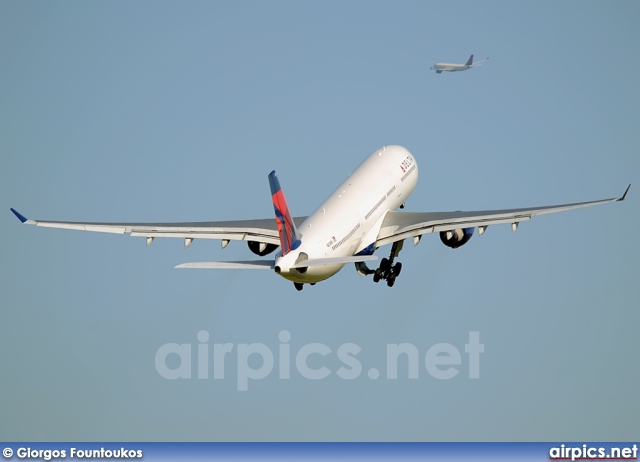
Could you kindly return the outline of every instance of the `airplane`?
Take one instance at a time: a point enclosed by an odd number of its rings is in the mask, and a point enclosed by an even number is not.
[[[270,270],[293,283],[297,291],[302,290],[305,284],[314,285],[333,276],[348,263],[353,263],[358,274],[363,276],[372,275],[374,283],[384,280],[391,288],[401,272],[402,264],[395,261],[403,247],[404,241],[410,238],[416,246],[424,234],[437,233],[445,246],[456,249],[464,245],[472,238],[476,227],[479,235],[484,234],[488,226],[510,223],[514,232],[521,223],[536,216],[626,200],[630,185],[621,197],[587,202],[528,208],[467,212],[401,212],[418,181],[418,165],[414,156],[404,147],[393,145],[378,149],[366,158],[310,216],[292,217],[276,172],[272,171],[268,177],[276,219],[204,222],[168,223],[101,223],[50,221],[28,219],[13,208],[11,210],[22,223],[36,226],[120,234],[145,237],[148,246],[158,237],[183,238],[185,248],[189,247],[194,239],[220,239],[223,250],[231,240],[246,241],[251,252],[263,258],[280,248],[271,259],[213,262],[197,262],[178,264],[177,268],[257,269]],[[370,269],[366,264],[377,259],[374,253],[378,248],[391,243],[389,258],[382,258],[377,269]]]
[[[467,62],[464,64],[437,63],[429,69],[437,71],[438,75],[444,71],[452,72],[459,71],[464,71],[469,69],[480,65],[489,59],[488,57],[484,60],[474,63],[473,60],[474,55],[472,54],[469,58]]]

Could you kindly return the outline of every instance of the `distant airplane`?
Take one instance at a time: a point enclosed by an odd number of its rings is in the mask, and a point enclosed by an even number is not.
[[[194,239],[220,239],[224,249],[231,240],[245,240],[251,252],[262,257],[280,248],[273,259],[266,259],[219,262],[201,262],[180,264],[175,268],[268,269],[294,283],[296,290],[302,290],[304,283],[313,285],[334,275],[347,263],[354,263],[357,272],[362,276],[373,275],[373,282],[385,280],[390,288],[403,268],[400,262],[394,263],[402,248],[405,240],[410,238],[416,246],[425,233],[438,233],[443,244],[453,249],[468,243],[477,226],[479,235],[483,235],[489,225],[509,223],[516,230],[520,222],[527,221],[535,216],[625,200],[630,185],[621,197],[589,202],[530,208],[469,212],[399,212],[419,181],[417,161],[408,150],[400,146],[387,146],[377,150],[365,159],[327,199],[308,217],[292,218],[275,170],[268,175],[275,218],[237,221],[171,223],[98,223],[31,220],[11,209],[22,223],[44,227],[122,234],[145,237],[148,246],[157,237],[183,238],[185,248],[190,246]],[[376,270],[368,269],[366,262],[378,259],[372,253],[385,244],[392,244],[389,258],[383,258]],[[231,190],[228,197],[235,196]]]
[[[479,66],[482,63],[488,60],[490,58],[487,58],[484,60],[473,63],[473,55],[471,55],[467,62],[463,64],[437,63],[432,66],[430,70],[435,70],[439,74],[445,71],[449,72],[462,71],[467,70],[473,67]]]

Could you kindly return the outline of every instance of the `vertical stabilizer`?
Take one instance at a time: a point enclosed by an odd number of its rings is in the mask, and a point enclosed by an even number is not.
[[[280,240],[282,254],[283,256],[295,249],[300,245],[300,237],[290,214],[286,200],[275,171],[272,171],[269,175],[269,180],[273,204],[274,204],[275,214]]]
[[[473,64],[473,56],[474,58],[473,53],[469,58],[465,65],[468,66],[472,66]]]

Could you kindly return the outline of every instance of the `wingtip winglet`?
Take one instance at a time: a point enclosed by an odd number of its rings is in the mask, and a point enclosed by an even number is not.
[[[28,219],[21,214],[19,212],[12,208],[10,208],[10,209],[15,216],[22,222],[20,223],[25,223]]]
[[[630,188],[631,184],[629,184],[624,193],[618,200],[619,201],[624,201],[626,198],[628,192]]]

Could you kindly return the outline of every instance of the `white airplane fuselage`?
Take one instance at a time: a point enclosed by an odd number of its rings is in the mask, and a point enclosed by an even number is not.
[[[468,69],[472,67],[472,66],[464,64],[437,63],[433,65],[432,69],[440,72],[445,71],[451,72],[458,71],[463,71]]]
[[[371,255],[375,249],[374,244],[384,217],[388,211],[395,210],[404,203],[415,188],[418,178],[418,168],[416,160],[408,150],[400,146],[387,146],[376,151],[364,160],[347,178],[298,228],[301,238],[300,246],[283,256],[280,250],[276,255],[275,260],[276,272],[286,279],[301,283],[315,283],[331,277],[342,268],[344,264],[313,266],[303,270],[291,268],[301,256],[310,259],[344,257],[356,254]]]

